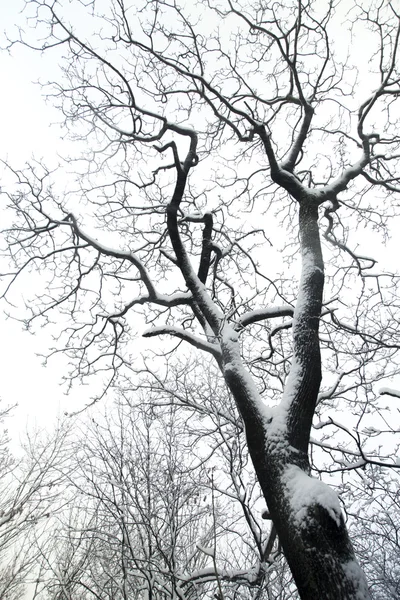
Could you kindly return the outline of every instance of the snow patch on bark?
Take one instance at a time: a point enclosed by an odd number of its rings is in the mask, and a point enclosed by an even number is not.
[[[303,371],[302,366],[296,357],[297,356],[293,356],[291,367],[284,390],[282,400],[277,406],[271,408],[264,406],[264,416],[266,420],[268,437],[270,441],[275,440],[279,438],[283,440],[287,433],[287,424],[288,412],[293,401],[295,399],[302,381]]]
[[[359,564],[354,559],[343,564],[343,570],[345,573],[348,580],[352,582],[356,591],[356,595],[353,597],[357,600],[367,600],[371,597],[368,589],[368,585],[364,574]]]
[[[331,488],[320,480],[311,476],[306,473],[296,465],[288,465],[285,470],[282,480],[288,492],[290,504],[295,519],[300,526],[305,525],[309,509],[316,504],[324,508],[339,527],[341,523],[341,507],[337,496]]]
[[[294,312],[292,327],[294,336],[304,328],[308,328],[308,311],[313,299],[313,290],[309,282],[312,275],[315,271],[323,272],[315,263],[314,253],[305,247],[302,252],[302,271],[297,300]],[[304,366],[298,353],[298,349],[295,347],[290,370],[284,390],[281,406],[281,411],[287,413],[292,403],[296,397],[304,377]]]
[[[304,368],[301,364],[295,354],[292,360],[290,371],[286,382],[282,400],[282,404],[286,407],[289,407],[296,396],[300,387],[304,373]]]
[[[304,315],[307,314],[309,308],[312,304],[314,291],[310,283],[315,272],[320,272],[323,276],[324,272],[322,268],[316,264],[316,257],[314,251],[309,248],[302,248],[302,268],[297,300],[294,312],[293,325],[293,332],[295,332],[296,326],[301,326]]]
[[[266,406],[252,378],[245,367],[241,358],[237,332],[228,324],[225,325],[221,333],[221,338],[220,343],[225,363],[224,368],[225,375],[228,375],[239,384],[246,395],[247,400],[262,420],[265,437],[265,443],[269,445],[269,449],[271,452],[271,444],[277,448],[282,452],[285,445],[287,446],[286,436],[287,430],[287,412],[286,407],[281,404],[273,408]]]
[[[225,360],[224,371],[233,375],[235,379],[240,380],[241,384],[246,390],[249,399],[261,414],[265,408],[257,388],[252,378],[246,369],[241,358],[238,340],[238,335],[230,325],[225,325],[222,332],[221,339],[221,346]]]

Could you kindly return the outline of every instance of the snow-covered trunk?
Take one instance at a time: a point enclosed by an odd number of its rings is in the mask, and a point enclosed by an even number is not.
[[[293,320],[293,356],[290,374],[285,389],[282,408],[287,409],[287,427],[290,444],[299,451],[307,456],[310,431],[314,414],[321,381],[321,358],[319,340],[319,324],[322,306],[324,283],[324,266],[319,234],[318,217],[318,206],[313,203],[304,201],[300,204],[299,213],[299,229],[302,266],[301,278]]]
[[[369,595],[365,578],[355,558],[337,498],[330,488],[309,475],[308,448],[311,426],[321,382],[321,360],[318,334],[324,283],[324,268],[318,226],[318,202],[314,196],[303,193],[298,196],[299,207],[299,227],[302,262],[302,273],[297,303],[293,320],[293,360],[282,400],[276,409],[271,410],[264,406],[257,389],[241,358],[238,336],[210,297],[202,279],[193,269],[179,233],[178,212],[195,152],[196,139],[192,138],[190,151],[184,163],[177,165],[178,176],[173,196],[167,208],[167,221],[169,234],[179,268],[192,295],[200,323],[206,323],[219,341],[221,356],[217,359],[229,388],[235,399],[245,425],[249,451],[273,521],[302,600],[368,600]]]
[[[248,374],[241,368],[238,345],[232,336],[226,336],[221,343],[224,359],[226,381],[236,401],[245,425],[249,451],[274,524],[302,600],[366,600],[370,598],[364,576],[355,558],[337,498],[328,486],[309,476],[308,448],[311,425],[321,381],[321,360],[318,335],[324,280],[324,268],[318,228],[318,205],[306,198],[300,204],[299,226],[302,261],[302,273],[297,304],[293,322],[293,361],[283,399],[277,409],[270,411],[262,406],[256,390]]]

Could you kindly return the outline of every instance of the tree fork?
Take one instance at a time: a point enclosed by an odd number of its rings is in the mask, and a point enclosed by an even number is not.
[[[288,466],[296,466],[309,475],[308,447],[311,425],[321,380],[321,359],[318,335],[324,282],[324,269],[318,223],[318,204],[307,199],[299,203],[299,227],[302,262],[302,270],[293,328],[293,356],[292,369],[300,367],[301,375],[295,384],[292,372],[284,393],[290,402],[287,413],[287,438],[278,440],[276,434],[269,434],[274,426],[274,418],[267,420],[257,409],[246,381],[233,369],[225,369],[225,377],[229,388],[235,399],[245,425],[248,447],[256,473],[287,560],[302,600],[368,600],[370,596],[364,575],[356,560],[353,547],[349,538],[343,516],[337,522],[323,505],[315,501],[307,507],[307,517],[297,522],[291,503],[291,495],[285,481]],[[294,395],[287,391],[288,385],[293,385]]]

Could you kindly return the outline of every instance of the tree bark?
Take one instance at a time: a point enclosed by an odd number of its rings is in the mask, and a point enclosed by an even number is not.
[[[288,468],[296,467],[309,476],[308,448],[311,426],[321,381],[321,359],[318,334],[324,282],[324,268],[318,226],[318,204],[306,198],[299,203],[299,227],[302,262],[302,272],[298,298],[293,321],[293,355],[291,371],[280,407],[271,417],[266,416],[257,407],[247,381],[234,369],[227,368],[225,372],[226,381],[235,399],[244,422],[249,450],[270,514],[302,600],[367,600],[370,596],[364,575],[356,560],[342,514],[336,519],[324,504],[312,499],[299,520],[293,507],[293,500],[288,480]],[[232,351],[223,347],[225,366],[233,363]],[[282,417],[286,422],[282,428]]]

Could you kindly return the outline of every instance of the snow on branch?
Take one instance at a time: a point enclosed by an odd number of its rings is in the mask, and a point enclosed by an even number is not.
[[[189,332],[179,328],[170,326],[158,326],[145,331],[142,335],[147,338],[162,335],[171,335],[189,343],[193,346],[200,350],[208,352],[212,354],[219,359],[222,357],[221,351],[219,345],[208,342],[194,335]]]
[[[215,547],[207,547],[203,546],[199,543],[196,544],[196,545],[199,550],[206,555],[211,557],[214,558],[215,558],[215,551],[216,551]]]
[[[400,391],[392,388],[386,387],[384,387],[379,389],[379,394],[382,395],[389,395],[395,397],[400,398]]]
[[[325,186],[321,190],[321,196],[326,200],[336,198],[337,194],[347,189],[349,183],[362,173],[363,169],[369,163],[369,157],[368,153],[364,151],[362,157],[356,162],[343,171],[333,182]]]
[[[190,586],[191,584],[211,582],[216,580],[217,578],[224,581],[235,583],[240,583],[252,586],[259,584],[261,572],[260,569],[254,568],[250,568],[246,570],[235,571],[235,570],[230,571],[219,569],[217,574],[214,567],[205,567],[205,568],[194,572],[180,584],[182,588]]]
[[[129,251],[118,250],[109,247],[103,244],[86,233],[80,228],[74,215],[71,213],[66,216],[65,222],[70,222],[73,230],[77,237],[83,240],[100,253],[104,255],[113,257],[119,259],[128,261],[138,269],[140,276],[147,289],[150,296],[155,297],[156,293],[153,283],[149,275],[147,270],[141,260],[133,252]]]
[[[279,307],[267,308],[253,310],[248,312],[238,319],[236,327],[237,330],[241,329],[251,324],[268,319],[289,316],[293,316],[294,310],[290,305],[284,305]]]
[[[124,316],[133,306],[149,304],[152,304],[169,308],[178,306],[191,304],[192,300],[191,294],[187,292],[180,293],[176,293],[169,295],[156,293],[155,296],[146,295],[138,296],[125,305],[124,308],[117,313],[112,314],[109,318],[112,320],[118,319]]]

